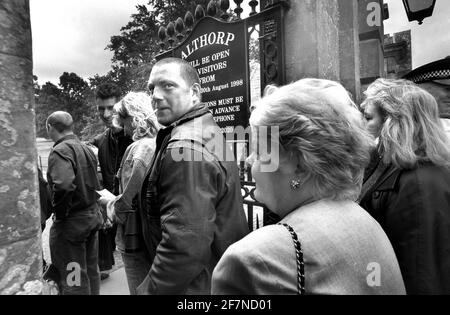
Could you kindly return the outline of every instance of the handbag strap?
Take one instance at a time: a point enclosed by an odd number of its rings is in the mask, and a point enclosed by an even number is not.
[[[299,241],[296,233],[291,226],[286,223],[280,223],[278,224],[283,226],[288,230],[291,235],[292,239],[293,240],[296,253],[297,269],[297,292],[300,296],[305,294],[305,279],[304,266],[303,253],[301,247],[301,245]]]

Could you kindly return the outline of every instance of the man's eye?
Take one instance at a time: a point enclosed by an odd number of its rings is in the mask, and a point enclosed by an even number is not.
[[[164,88],[167,89],[169,89],[173,87],[174,85],[170,83],[166,83],[165,85],[164,83]]]

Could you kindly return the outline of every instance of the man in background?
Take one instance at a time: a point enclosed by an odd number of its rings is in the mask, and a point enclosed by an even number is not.
[[[118,170],[123,156],[127,147],[132,143],[132,139],[124,134],[123,130],[114,128],[112,124],[113,114],[113,106],[121,99],[121,92],[118,86],[113,83],[103,83],[97,88],[96,95],[96,104],[100,117],[106,128],[104,132],[93,139],[90,143],[98,148],[98,156],[102,177],[102,181],[103,187],[115,195],[119,194],[118,180],[116,176]],[[99,263],[100,271],[106,271],[111,269],[114,264],[114,258],[113,253],[115,249],[115,245],[116,225],[109,226],[105,224],[99,233]],[[108,277],[108,273],[102,272],[101,276],[102,280]],[[104,217],[106,220],[106,215],[104,212]]]
[[[59,111],[51,114],[46,121],[48,135],[55,143],[49,155],[47,177],[51,192],[51,197],[54,222],[50,230],[50,249],[52,264],[56,266],[60,277],[60,289],[62,295],[98,295],[100,288],[100,279],[98,265],[98,243],[97,232],[103,222],[99,210],[95,191],[100,188],[97,176],[97,160],[92,150],[86,145],[80,142],[73,132],[73,120],[70,113]]]

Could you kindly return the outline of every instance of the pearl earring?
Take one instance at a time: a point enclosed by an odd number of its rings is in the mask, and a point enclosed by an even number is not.
[[[290,185],[292,190],[296,190],[300,188],[301,184],[301,181],[297,179],[293,179],[295,180],[291,180]]]

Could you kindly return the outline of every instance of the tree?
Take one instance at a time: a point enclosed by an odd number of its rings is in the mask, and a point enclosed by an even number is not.
[[[45,123],[47,118],[52,112],[60,110],[66,110],[65,106],[65,102],[62,95],[61,90],[55,85],[50,82],[46,82],[41,88],[37,83],[37,78],[36,76],[35,89],[36,118],[36,131],[38,137],[47,137],[47,133]]]
[[[179,17],[183,18],[188,10],[194,14],[197,5],[201,5],[206,8],[210,0],[149,0],[147,5],[136,5],[137,13],[131,15],[131,21],[121,28],[120,35],[112,36],[109,44],[106,48],[113,52],[113,56],[112,60],[113,64],[112,69],[106,76],[112,79],[119,84],[124,92],[145,90],[148,78],[155,60],[155,56],[159,54],[160,48],[158,44],[159,40],[157,35],[160,26],[167,26],[168,22],[174,21]],[[214,1],[218,6],[218,0]]]

